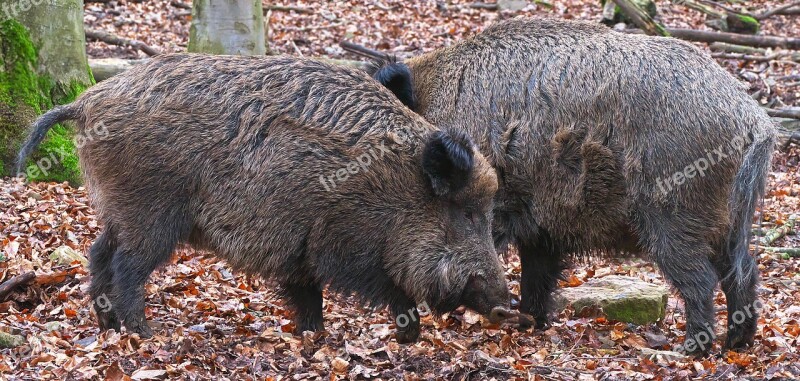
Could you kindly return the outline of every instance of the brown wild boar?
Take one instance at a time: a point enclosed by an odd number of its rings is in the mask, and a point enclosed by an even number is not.
[[[161,56],[89,89],[72,104],[53,109],[38,120],[19,155],[18,172],[22,172],[26,157],[43,139],[47,130],[55,123],[76,119],[78,135],[102,125],[106,132],[102,138],[85,139],[78,152],[83,173],[104,230],[90,249],[91,293],[101,327],[119,329],[121,324],[144,337],[153,334],[145,321],[143,285],[155,268],[167,262],[177,245],[184,243],[216,252],[236,269],[275,280],[294,311],[297,331],[323,329],[322,292],[324,285],[345,294],[355,293],[372,306],[388,305],[395,315],[406,314],[424,301],[434,311],[449,311],[463,304],[495,321],[509,317],[507,285],[491,239],[490,216],[497,183],[495,172],[464,132],[437,129],[401,104],[391,93],[363,72],[305,59],[174,54]],[[415,341],[419,334],[419,322],[415,319],[398,330],[397,341]],[[112,309],[103,309],[96,301],[108,294]]]
[[[680,40],[618,33],[599,25],[583,22],[520,18],[500,23],[471,38],[402,63],[388,62],[377,68],[373,76],[395,92],[402,101],[437,126],[466,130],[498,173],[499,189],[495,199],[493,230],[498,249],[513,243],[518,248],[522,261],[521,310],[536,316],[538,326],[546,324],[558,278],[566,264],[567,254],[622,251],[647,253],[685,300],[687,315],[686,351],[705,353],[711,346],[714,323],[713,296],[718,281],[727,296],[729,328],[725,346],[732,349],[752,344],[757,322],[757,266],[748,251],[750,226],[757,202],[762,197],[774,142],[774,127],[765,113],[745,92],[743,87],[706,54]]]

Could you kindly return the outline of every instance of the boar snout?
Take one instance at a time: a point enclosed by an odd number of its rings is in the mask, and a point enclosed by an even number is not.
[[[518,316],[515,312],[506,307],[501,306],[497,306],[492,309],[489,315],[489,319],[491,323],[496,324],[512,318]]]
[[[511,311],[509,307],[510,303],[510,297],[505,280],[501,277],[492,280],[491,282],[482,276],[478,275],[472,275],[468,281],[462,297],[461,304],[485,316],[494,322],[496,318],[500,321],[507,319]]]

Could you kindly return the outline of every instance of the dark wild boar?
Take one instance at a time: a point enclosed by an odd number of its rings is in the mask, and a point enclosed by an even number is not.
[[[91,88],[70,105],[58,107],[39,118],[19,156],[19,173],[26,158],[55,123],[76,119],[78,135],[103,125],[105,137],[85,140],[78,152],[86,183],[104,230],[90,249],[91,293],[101,327],[119,329],[121,324],[144,337],[153,334],[145,321],[143,286],[151,273],[168,260],[178,244],[185,243],[215,252],[237,269],[277,281],[288,304],[294,309],[297,331],[323,329],[322,292],[324,285],[345,294],[356,293],[372,306],[388,305],[395,315],[406,314],[424,301],[435,312],[449,311],[463,304],[495,321],[509,317],[507,285],[491,239],[490,218],[497,182],[495,172],[464,132],[439,130],[402,105],[393,94],[362,72],[305,59],[234,57],[178,54],[161,56]],[[398,330],[397,341],[415,341],[420,333],[417,320]],[[108,294],[113,308],[104,310],[96,301]]]
[[[590,23],[541,19],[515,19],[492,26],[470,39],[401,63],[388,62],[374,71],[374,77],[394,91],[402,101],[435,125],[466,130],[498,173],[499,188],[495,201],[493,232],[498,249],[515,243],[522,260],[521,309],[536,316],[538,325],[546,324],[558,278],[566,264],[567,254],[623,251],[648,253],[685,301],[687,316],[687,351],[706,352],[711,346],[714,323],[713,297],[716,284],[720,281],[728,302],[729,328],[725,346],[737,349],[752,343],[757,321],[756,305],[757,265],[748,252],[750,227],[756,204],[762,196],[774,143],[774,128],[765,112],[746,93],[743,86],[706,55],[688,43],[673,39],[624,34]]]

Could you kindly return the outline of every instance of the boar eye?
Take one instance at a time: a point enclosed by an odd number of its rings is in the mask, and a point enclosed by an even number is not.
[[[464,217],[472,223],[475,224],[477,221],[475,213],[472,211],[466,211],[465,210]]]

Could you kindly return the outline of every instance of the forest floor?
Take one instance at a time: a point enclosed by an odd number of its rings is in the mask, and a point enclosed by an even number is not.
[[[50,258],[55,249],[85,254],[100,230],[84,189],[53,183],[26,184],[7,179],[0,181],[0,282],[33,270],[37,277],[29,285],[16,289],[0,306],[0,332],[22,336],[24,344],[0,351],[0,379],[83,379],[130,380],[161,379],[339,379],[343,378],[422,379],[682,379],[800,379],[800,259],[763,251],[763,245],[755,245],[762,281],[758,292],[763,305],[754,347],[740,353],[723,352],[717,344],[708,358],[684,358],[672,354],[652,355],[652,350],[674,350],[684,340],[685,312],[682,302],[672,294],[664,321],[641,326],[619,323],[601,317],[580,317],[568,309],[545,331],[525,331],[490,324],[474,313],[461,310],[436,318],[424,317],[421,341],[412,345],[398,345],[391,335],[394,328],[388,312],[364,310],[351,298],[326,294],[324,307],[327,332],[303,337],[292,336],[290,316],[268,282],[233,271],[226,263],[209,254],[180,249],[168,265],[152,276],[147,288],[147,314],[155,328],[155,338],[144,340],[126,333],[100,332],[89,306],[88,273],[84,257],[62,263]],[[468,1],[454,1],[444,10],[434,1],[362,0],[345,2],[292,1],[289,5],[307,8],[311,13],[271,12],[271,47],[275,52],[352,59],[337,46],[344,39],[406,57],[447,45],[473,34],[500,19],[523,15],[599,20],[600,4],[589,0],[556,0],[517,12],[497,12],[458,6]],[[157,0],[138,3],[121,1],[86,5],[86,25],[143,41],[168,53],[185,50],[191,16],[168,1]],[[785,226],[793,214],[800,213],[800,148],[793,146],[776,153],[761,216],[763,228]],[[749,85],[764,105],[799,105],[800,85],[780,79],[798,73],[798,64],[779,61],[743,64],[734,60],[723,60],[718,62]],[[594,258],[576,264],[561,287],[574,287],[590,279],[615,274],[634,276],[649,282],[664,283],[652,264],[646,260]],[[660,2],[661,19],[667,26],[703,28],[704,15],[681,6]],[[797,37],[800,31],[799,19],[780,16],[765,20],[762,34]],[[135,50],[89,43],[90,57],[139,57]],[[513,293],[519,293],[520,264],[513,254],[503,258]],[[724,294],[719,290],[715,298],[720,336],[726,319]],[[800,247],[799,237],[791,233],[770,245],[780,247]],[[754,9],[773,8],[785,2],[756,0],[746,3]]]

